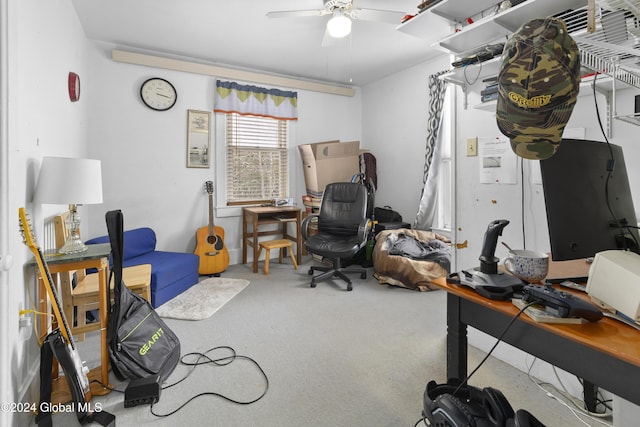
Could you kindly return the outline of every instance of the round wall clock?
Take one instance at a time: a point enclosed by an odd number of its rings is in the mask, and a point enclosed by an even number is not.
[[[167,80],[160,78],[150,78],[141,85],[140,94],[141,98],[145,105],[154,110],[163,111],[170,109],[175,105],[177,98],[177,93],[175,87]]]
[[[78,101],[80,97],[80,79],[77,74],[73,72],[69,72],[68,77],[68,90],[70,101],[74,102]]]

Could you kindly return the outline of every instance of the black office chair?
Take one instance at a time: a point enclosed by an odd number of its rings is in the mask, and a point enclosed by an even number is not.
[[[307,216],[301,224],[302,234],[305,246],[309,253],[318,255],[333,260],[333,267],[323,266],[311,266],[307,274],[312,275],[315,270],[324,272],[312,278],[311,287],[315,287],[317,282],[334,277],[338,277],[347,282],[347,290],[352,291],[352,283],[347,274],[359,272],[361,279],[366,279],[367,275],[366,269],[362,268],[347,269],[342,266],[345,258],[354,257],[366,244],[371,226],[368,214],[368,191],[366,186],[359,183],[344,182],[328,184],[324,191],[319,214]],[[318,218],[318,233],[313,235],[308,234],[308,225],[314,218]]]

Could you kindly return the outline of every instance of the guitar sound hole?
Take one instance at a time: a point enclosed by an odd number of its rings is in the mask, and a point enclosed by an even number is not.
[[[212,236],[208,236],[207,241],[210,245],[214,245],[214,246],[216,250],[220,250],[222,249],[224,244],[222,240],[218,236],[214,235]]]

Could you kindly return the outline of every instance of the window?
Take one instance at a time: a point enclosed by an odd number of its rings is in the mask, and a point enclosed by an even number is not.
[[[227,167],[226,187],[228,205],[254,204],[267,202],[274,198],[283,198],[289,195],[288,174],[288,121],[264,117],[226,113],[226,155]]]

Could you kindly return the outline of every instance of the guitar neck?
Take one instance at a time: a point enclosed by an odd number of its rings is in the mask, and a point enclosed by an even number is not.
[[[46,261],[40,248],[34,249],[32,248],[39,270],[43,282],[48,295],[52,303],[52,309],[59,327],[63,336],[73,349],[75,350],[75,343],[71,334],[69,324],[62,308],[62,305]]]
[[[62,305],[58,296],[57,291],[53,283],[52,277],[42,251],[37,243],[33,232],[25,209],[21,207],[19,210],[19,215],[21,231],[23,236],[24,242],[33,254],[39,270],[41,278],[45,286],[47,293],[52,304],[52,309],[63,336],[75,351],[75,344],[71,335],[69,325],[62,309]]]
[[[215,226],[214,222],[213,207],[213,195],[209,193],[209,235],[214,235]]]

